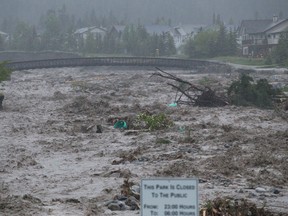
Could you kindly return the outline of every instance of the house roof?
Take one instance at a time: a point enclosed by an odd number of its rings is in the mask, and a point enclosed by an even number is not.
[[[271,19],[266,19],[264,20],[243,20],[241,24],[240,29],[243,28],[245,29],[245,33],[250,34],[254,34],[264,32],[267,27],[271,25],[273,22],[273,20]]]
[[[100,28],[93,28],[93,29],[89,31],[92,33],[105,33],[106,31],[106,29]]]
[[[278,22],[274,22],[265,29],[265,32],[273,33],[284,32],[288,31],[288,19],[284,19],[280,20]],[[286,22],[286,26],[285,24]]]
[[[0,35],[8,36],[8,34],[4,32],[0,31]]]
[[[175,26],[174,31],[179,35],[185,36],[186,34],[185,30],[181,27],[176,27]]]
[[[171,27],[167,25],[149,25],[144,27],[146,28],[146,29],[149,34],[155,34],[159,35],[163,33],[169,32],[171,29]]]
[[[186,25],[188,24],[184,25],[181,26],[185,33],[188,34],[195,33],[195,32],[197,33],[206,26],[204,25]]]
[[[113,28],[116,28],[114,29],[118,32],[123,32],[125,28],[125,25],[114,25]]]
[[[89,31],[95,33],[102,33],[106,31],[104,28],[99,28],[101,27],[92,26],[94,27],[86,27],[78,29],[73,33],[76,34],[82,34]]]

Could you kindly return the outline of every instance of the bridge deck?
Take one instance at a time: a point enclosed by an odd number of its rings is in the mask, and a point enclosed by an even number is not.
[[[88,66],[143,66],[166,67],[187,68],[196,69],[200,67],[211,65],[220,65],[220,63],[210,62],[211,61],[197,60],[180,59],[172,58],[156,58],[134,57],[94,57],[92,58],[71,58],[57,59],[37,60],[33,61],[13,62],[8,63],[7,65],[12,71],[19,70],[47,68],[71,67]]]

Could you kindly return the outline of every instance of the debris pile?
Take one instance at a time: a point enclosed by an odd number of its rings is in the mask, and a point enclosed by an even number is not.
[[[164,71],[157,67],[156,68],[158,71],[153,74],[152,76],[157,76],[174,81],[174,83],[166,83],[176,89],[177,91],[175,99],[175,103],[180,104],[178,105],[182,104],[203,107],[219,107],[223,106],[228,105],[228,100],[225,98],[218,96],[217,95],[210,87],[206,86],[197,86],[189,82],[184,80]],[[181,93],[178,95],[179,91]]]

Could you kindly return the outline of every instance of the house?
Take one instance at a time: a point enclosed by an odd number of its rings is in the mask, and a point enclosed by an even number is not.
[[[0,36],[3,40],[4,38],[4,41],[7,41],[9,37],[10,36],[6,33],[2,31],[0,31]]]
[[[180,26],[173,27],[171,30],[171,34],[174,40],[176,48],[178,48],[185,43],[188,39],[192,38],[193,39],[204,27],[204,25],[178,25]]]
[[[149,35],[153,35],[170,34],[171,28],[170,26],[162,25],[145,25],[143,26]],[[124,32],[126,26],[122,25],[115,25],[109,28],[108,34],[118,36],[120,39],[123,35],[123,31]]]
[[[265,31],[265,33],[267,37],[267,41],[268,45],[273,46],[273,45],[277,45],[282,34],[288,34],[288,19],[286,19],[278,22],[274,25],[268,27]]]
[[[106,34],[107,30],[105,28],[93,26],[94,27],[88,27],[77,29],[74,33],[74,35],[77,41],[83,40],[84,41],[86,40],[89,34],[90,34],[95,38],[100,36],[103,39]]]
[[[108,33],[110,35],[112,35],[116,37],[117,38],[121,38],[123,34],[124,30],[126,26],[124,25],[114,25],[110,27]]]
[[[280,35],[288,32],[288,19],[279,20],[277,16],[274,16],[273,19],[253,20],[243,20],[238,30],[238,38],[239,44],[241,48],[242,54],[243,56],[260,57],[267,55],[278,43],[280,38]]]
[[[190,38],[194,38],[196,34],[197,34],[203,29],[204,25],[182,25],[183,24],[173,27],[166,25],[146,25],[145,27],[147,31],[150,35],[156,34],[157,35],[166,34],[170,34],[172,37],[174,41],[176,49],[177,48],[178,48],[182,45]]]

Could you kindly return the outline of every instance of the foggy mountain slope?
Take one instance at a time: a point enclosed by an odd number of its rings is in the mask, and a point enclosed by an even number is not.
[[[184,23],[211,23],[213,13],[220,14],[222,19],[227,22],[232,19],[237,23],[243,19],[253,19],[257,13],[258,18],[270,18],[274,14],[278,15],[280,10],[286,18],[288,15],[288,0],[80,0],[12,0],[0,0],[0,25],[4,18],[12,17],[32,23],[37,24],[40,16],[50,9],[59,9],[65,4],[69,13],[74,14],[77,18],[82,17],[93,9],[100,16],[107,15],[111,12],[120,20],[125,17],[130,21],[136,21],[140,19],[143,22],[152,22],[158,17],[170,18],[175,23],[181,22]]]

